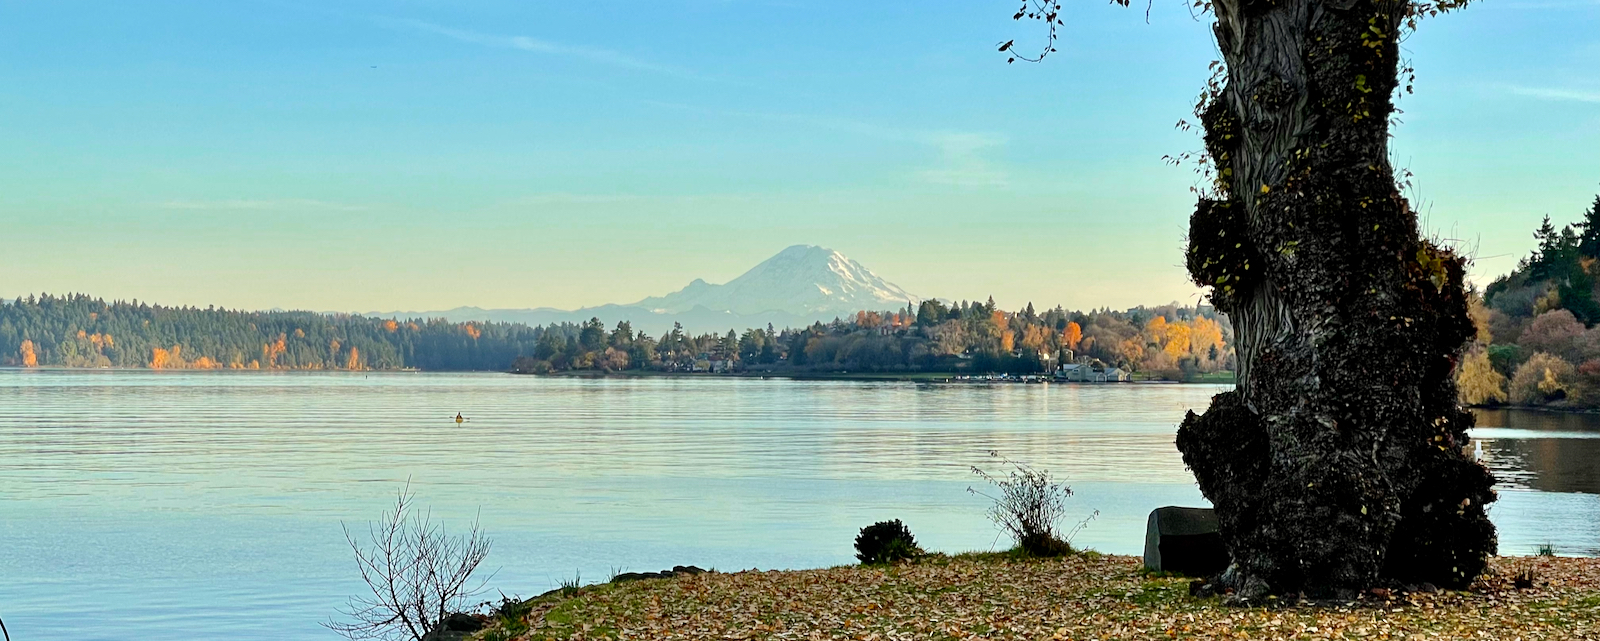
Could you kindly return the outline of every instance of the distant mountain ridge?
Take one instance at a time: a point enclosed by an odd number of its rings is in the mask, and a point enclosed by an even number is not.
[[[799,315],[818,314],[851,314],[860,310],[898,309],[919,303],[922,299],[885,280],[859,263],[834,250],[817,246],[797,245],[787,248],[724,285],[712,285],[698,278],[683,289],[665,296],[647,298],[630,305],[648,309],[653,312],[671,314],[687,312],[697,307],[740,314],[779,312]]]
[[[787,248],[725,284],[716,285],[697,278],[679,291],[626,304],[611,304],[566,311],[547,307],[524,309],[488,309],[469,307],[423,312],[368,312],[369,317],[436,317],[458,322],[473,320],[544,325],[567,322],[577,323],[597,317],[611,326],[626,319],[637,329],[659,335],[680,322],[687,331],[704,332],[770,325],[790,328],[852,315],[861,310],[897,310],[919,304],[924,298],[910,293],[839,252],[819,246],[797,245]]]

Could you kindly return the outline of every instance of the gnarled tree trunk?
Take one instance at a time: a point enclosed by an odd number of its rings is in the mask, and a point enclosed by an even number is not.
[[[1465,586],[1480,572],[1497,544],[1483,507],[1494,498],[1491,475],[1462,451],[1473,417],[1458,405],[1452,369],[1473,329],[1462,284],[1463,259],[1419,237],[1416,216],[1398,191],[1388,159],[1388,128],[1398,76],[1398,34],[1409,5],[1391,0],[1219,0],[1214,30],[1227,68],[1226,84],[1202,112],[1206,145],[1218,172],[1220,198],[1201,200],[1191,221],[1188,269],[1198,284],[1213,287],[1212,300],[1235,323],[1238,388],[1216,397],[1205,415],[1188,414],[1176,440],[1202,491],[1215,505],[1234,563],[1216,584],[1247,600],[1275,593],[1339,599],[1387,582]]]

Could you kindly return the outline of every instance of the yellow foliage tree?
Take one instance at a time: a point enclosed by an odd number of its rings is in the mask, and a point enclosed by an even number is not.
[[[152,357],[148,367],[152,369],[184,369],[190,365],[183,360],[181,353],[181,345],[173,345],[169,350],[158,347],[152,348]]]
[[[1492,335],[1489,324],[1489,310],[1484,303],[1481,295],[1475,291],[1471,291],[1468,298],[1468,313],[1476,331],[1475,341],[1486,346],[1492,342]]]
[[[1023,329],[1022,345],[1024,349],[1035,351],[1042,351],[1046,348],[1049,334],[1045,327],[1040,325],[1028,325]]]
[[[38,366],[38,361],[34,343],[30,340],[23,340],[19,349],[22,366],[29,368],[34,368]]]
[[[1116,351],[1123,361],[1132,364],[1136,364],[1144,358],[1145,352],[1145,346],[1143,341],[1140,337],[1136,336],[1135,337],[1123,340],[1118,345]]]
[[[1170,357],[1175,360],[1179,359],[1190,354],[1191,344],[1191,333],[1189,325],[1182,323],[1167,323],[1162,339],[1162,349]]]
[[[1575,375],[1575,369],[1571,364],[1557,356],[1543,352],[1537,352],[1514,372],[1510,384],[1509,395],[1512,402],[1521,405],[1540,405],[1563,399],[1570,395]]]
[[[1190,322],[1190,329],[1189,336],[1191,353],[1203,360],[1210,357],[1211,350],[1215,348],[1220,358],[1221,354],[1225,348],[1222,330],[1220,323],[1214,319],[1199,317]]]
[[[1506,402],[1509,397],[1506,390],[1507,380],[1504,376],[1494,369],[1485,349],[1479,347],[1471,351],[1462,361],[1457,371],[1457,380],[1459,395],[1462,403],[1469,405],[1496,405]]]
[[[276,341],[269,344],[263,344],[260,368],[272,369],[277,366],[277,360],[280,355],[286,351],[286,335],[281,332]]]

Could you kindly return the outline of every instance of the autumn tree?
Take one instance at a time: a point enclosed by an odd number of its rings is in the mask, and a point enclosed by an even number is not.
[[[1388,155],[1393,96],[1401,85],[1399,40],[1419,19],[1464,6],[1464,0],[1198,0],[1214,19],[1211,26],[1222,59],[1196,108],[1212,178],[1191,216],[1186,261],[1191,276],[1231,320],[1236,333],[1237,389],[1217,396],[1203,416],[1190,413],[1179,428],[1177,444],[1206,497],[1214,503],[1233,564],[1210,585],[1246,602],[1277,594],[1347,598],[1386,579],[1463,587],[1482,571],[1497,542],[1483,506],[1494,499],[1492,475],[1462,452],[1473,418],[1458,402],[1453,369],[1474,329],[1468,315],[1461,257],[1420,237],[1416,214],[1401,194]],[[1024,0],[1016,18],[1036,18],[1049,24],[1049,39],[1038,55],[1022,55],[1012,41],[999,47],[1016,58],[1037,60],[1052,51],[1062,19],[1060,0]]]
[[[38,360],[34,345],[31,340],[24,340],[20,345],[19,351],[21,364],[23,367],[30,368],[38,367]]]
[[[1507,378],[1495,370],[1490,360],[1487,350],[1480,347],[1469,352],[1462,362],[1457,376],[1460,398],[1465,405],[1497,405],[1508,401]]]
[[[1512,401],[1520,405],[1541,405],[1565,399],[1573,392],[1576,369],[1568,362],[1558,356],[1542,352],[1537,352],[1518,368],[1511,380],[1509,393]]]
[[[1083,336],[1081,327],[1076,321],[1069,321],[1062,333],[1061,342],[1068,350],[1078,350],[1079,343]]]

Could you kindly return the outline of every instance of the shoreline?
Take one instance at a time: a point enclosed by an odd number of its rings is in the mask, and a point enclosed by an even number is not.
[[[945,639],[1137,639],[1472,638],[1571,639],[1600,631],[1600,559],[1567,557],[1492,557],[1489,570],[1466,591],[1395,587],[1364,592],[1354,601],[1311,604],[1272,600],[1260,605],[1226,606],[1221,598],[1190,596],[1190,579],[1145,571],[1140,557],[1103,555],[1091,551],[1054,558],[1021,558],[1009,553],[933,554],[888,566],[853,565],[804,570],[716,572],[560,589],[530,599],[507,602],[487,617],[487,627],[469,638],[498,641],[542,641],[560,639],[795,639],[808,638]],[[1532,587],[1518,587],[1514,578],[1525,570],[1533,575]]]
[[[834,380],[968,384],[1021,384],[1108,385],[1167,385],[1182,384],[1205,385],[1229,385],[1233,381],[1179,381],[1160,379],[1140,379],[1100,382],[1063,380],[1040,375],[1026,375],[1034,378],[1024,379],[1021,375],[1002,378],[974,378],[989,376],[942,372],[814,372],[752,371],[725,373],[641,370],[604,371],[592,370],[567,370],[559,372],[539,373],[510,371],[511,375],[562,378],[742,378],[799,380],[803,381]]]

